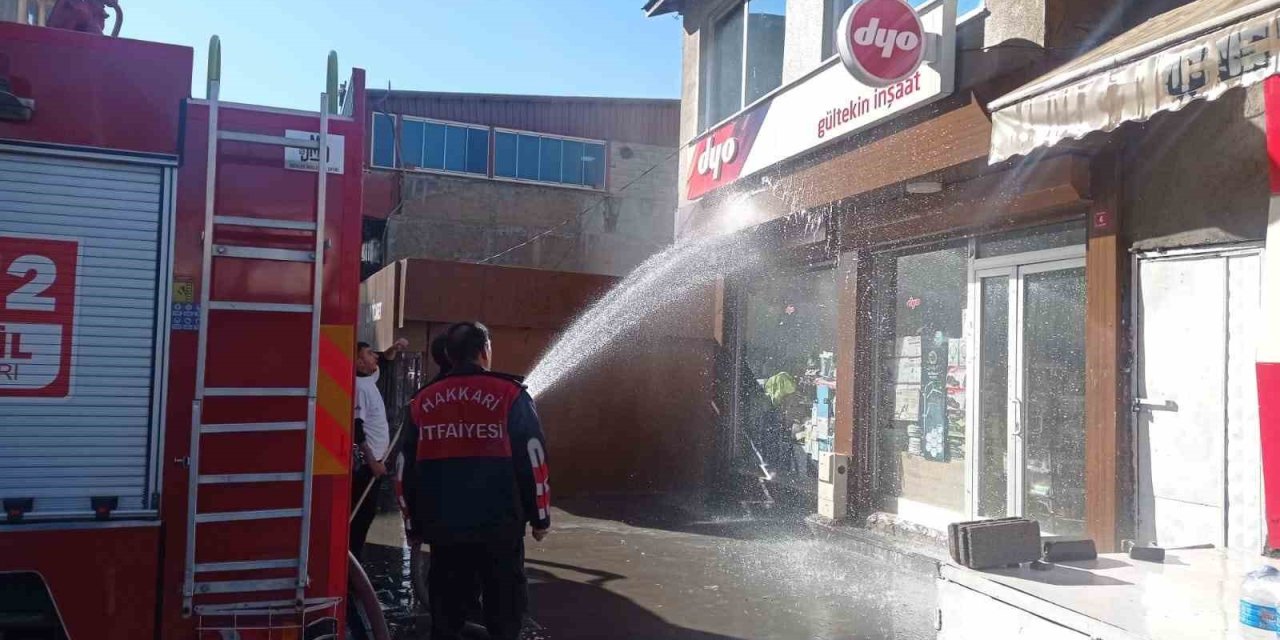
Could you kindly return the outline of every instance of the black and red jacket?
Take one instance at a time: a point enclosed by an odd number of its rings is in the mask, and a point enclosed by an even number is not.
[[[538,528],[550,527],[550,504],[545,440],[534,404],[519,378],[470,366],[459,368],[425,386],[410,401],[400,469],[406,527],[410,534],[430,543],[475,542],[523,537],[526,523]]]

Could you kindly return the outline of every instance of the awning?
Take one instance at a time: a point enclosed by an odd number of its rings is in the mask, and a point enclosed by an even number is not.
[[[1094,131],[1111,131],[1128,121],[1143,121],[1160,112],[1177,110],[1196,100],[1213,100],[1232,88],[1250,86],[1280,71],[1280,0],[1198,0],[1155,17],[1052,72],[991,103],[993,127],[990,160],[992,164],[1070,139],[1079,139]]]

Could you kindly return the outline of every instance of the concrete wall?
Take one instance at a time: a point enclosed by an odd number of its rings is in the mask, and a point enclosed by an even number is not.
[[[465,261],[480,261],[517,245],[554,226],[554,232],[493,261],[500,264],[623,276],[672,241],[674,224],[676,164],[672,148],[614,141],[610,145],[609,192],[410,171],[404,172],[372,170],[366,181],[369,185],[366,211],[395,211],[388,221],[385,256],[388,262],[404,258],[425,258]]]
[[[1132,126],[1122,165],[1127,169],[1122,182],[1126,231],[1136,249],[1165,248],[1265,239],[1269,193],[1262,86],[1232,90],[1215,102],[1196,102],[1180,112],[1160,114],[1147,123]]]

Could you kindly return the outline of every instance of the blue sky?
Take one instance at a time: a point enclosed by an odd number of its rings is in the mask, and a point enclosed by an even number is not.
[[[641,0],[237,0],[128,0],[122,36],[193,46],[196,51],[194,96],[203,97],[207,43],[211,34],[220,35],[223,49],[223,99],[276,106],[315,109],[324,84],[325,59],[330,49],[338,51],[342,78],[353,65],[367,69],[370,87],[447,91],[679,98],[680,83],[681,25],[675,17],[644,18]]]
[[[327,52],[337,50],[343,79],[353,65],[367,69],[369,87],[443,91],[678,98],[680,89],[681,22],[674,16],[645,19],[639,0],[305,0],[127,0],[123,36],[195,47],[194,96],[203,97],[207,43],[211,34],[219,34],[223,47],[223,99],[285,107],[315,109],[323,87]],[[962,12],[980,0],[960,0]]]

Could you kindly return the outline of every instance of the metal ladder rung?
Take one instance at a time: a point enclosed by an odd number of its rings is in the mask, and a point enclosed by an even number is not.
[[[220,225],[290,230],[312,231],[316,230],[316,223],[312,221],[294,221],[235,216],[225,216],[219,215],[214,217],[214,223]]]
[[[231,245],[213,244],[214,257],[227,258],[252,259],[310,263],[315,261],[315,254],[311,251]]]
[[[194,607],[195,613],[201,615],[220,616],[243,615],[251,615],[256,612],[260,612],[264,615],[271,613],[294,613],[298,611],[296,600],[268,600],[262,601],[222,604],[212,604],[198,605]],[[309,598],[304,601],[304,612],[313,612],[341,602],[341,598]]]
[[[208,424],[200,425],[201,433],[215,434],[292,431],[302,431],[306,429],[306,422],[265,422],[261,423],[244,423]]]
[[[287,559],[220,562],[199,563],[195,564],[195,571],[203,573],[260,570],[290,568],[296,567],[298,562],[296,558]]]
[[[312,306],[308,304],[261,303],[255,302],[220,301],[210,301],[209,310],[268,312],[293,313],[312,313]]]
[[[236,593],[292,590],[297,587],[297,581],[293,578],[280,578],[278,579],[246,580],[199,582],[195,583],[195,594],[203,594]]]
[[[297,482],[302,481],[304,476],[300,471],[290,473],[254,473],[232,474],[216,474],[200,475],[198,481],[202,485],[263,483],[276,482]]]
[[[219,139],[223,140],[298,148],[319,150],[319,144],[318,140],[290,138],[286,137],[227,130],[221,130],[217,132]]]
[[[204,389],[204,397],[306,397],[310,390],[304,387],[298,388],[267,388],[245,387],[216,387]]]
[[[275,509],[269,510],[222,512],[208,512],[195,514],[195,522],[200,523],[228,522],[273,519],[298,518],[302,516],[302,509]]]

